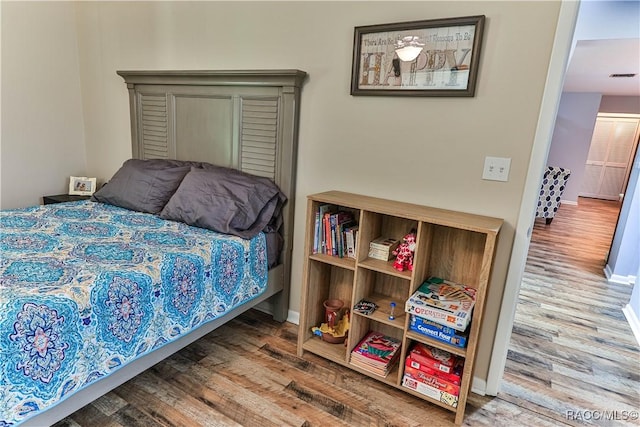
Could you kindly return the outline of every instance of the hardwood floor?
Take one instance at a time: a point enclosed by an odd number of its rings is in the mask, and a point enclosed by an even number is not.
[[[629,419],[640,407],[639,348],[620,309],[629,301],[631,286],[608,284],[601,271],[615,225],[618,206],[613,203],[581,199],[579,206],[563,205],[552,224],[537,219],[521,291],[502,390],[496,398],[471,394],[467,406],[465,426],[481,426],[638,425],[638,421]],[[251,310],[60,422],[55,426],[285,426],[453,426],[453,413],[426,403],[419,399],[311,354],[299,359],[296,355],[297,326],[290,323],[278,324],[262,313]]]
[[[632,286],[608,283],[603,273],[619,210],[619,203],[580,197],[578,206],[563,205],[550,226],[540,219],[536,220],[521,289],[502,390],[498,397],[553,419],[558,423],[608,425],[640,425],[637,420],[599,420],[591,418],[604,417],[608,410],[616,418],[626,418],[626,411],[637,411],[630,414],[636,417],[640,404],[640,355],[637,343],[621,309],[629,302]],[[579,418],[575,422],[567,418]]]

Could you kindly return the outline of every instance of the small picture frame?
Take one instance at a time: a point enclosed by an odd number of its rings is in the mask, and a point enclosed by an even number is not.
[[[69,184],[69,195],[80,195],[89,196],[93,194],[96,190],[96,178],[84,177],[79,177],[71,176]]]
[[[485,19],[484,15],[427,20],[355,27],[352,70],[351,95],[386,96],[468,97],[473,97],[475,93]]]

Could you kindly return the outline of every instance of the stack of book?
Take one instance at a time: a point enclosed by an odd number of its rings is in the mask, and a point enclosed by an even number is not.
[[[448,352],[417,342],[410,351],[406,359],[403,380],[403,385],[413,390],[454,407],[457,406],[464,360]]]
[[[322,254],[334,256],[355,258],[356,238],[358,227],[351,212],[339,210],[337,206],[330,204],[322,204],[319,208],[315,215],[315,222],[313,250],[314,254]]]
[[[399,244],[399,240],[393,238],[385,237],[379,237],[374,240],[370,242],[368,257],[372,258],[385,261],[389,261],[393,256],[393,251],[397,248]]]
[[[435,277],[431,277],[421,285],[415,293],[406,301],[405,312],[464,333],[469,324],[476,299],[476,289],[451,282]]]
[[[375,331],[370,331],[353,350],[351,353],[350,363],[362,369],[380,376],[386,377],[397,361],[399,357],[401,344],[400,340]]]

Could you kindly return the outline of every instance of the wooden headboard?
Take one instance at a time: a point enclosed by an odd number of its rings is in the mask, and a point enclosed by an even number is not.
[[[288,312],[297,153],[297,141],[300,91],[306,73],[299,70],[204,71],[117,71],[125,80],[129,92],[132,144],[132,157],[142,159],[163,158],[209,162],[217,165],[235,168],[245,172],[273,179],[287,197],[288,201],[284,208],[283,249],[281,256],[281,273],[284,287],[273,307],[274,319],[285,320]]]

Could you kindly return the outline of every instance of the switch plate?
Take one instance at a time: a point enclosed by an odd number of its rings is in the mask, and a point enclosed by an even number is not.
[[[485,159],[484,168],[482,178],[486,180],[504,181],[508,181],[508,177],[510,169],[511,158],[491,157],[487,156]]]

